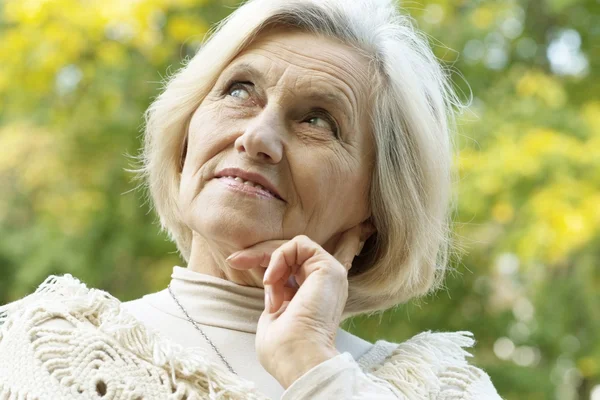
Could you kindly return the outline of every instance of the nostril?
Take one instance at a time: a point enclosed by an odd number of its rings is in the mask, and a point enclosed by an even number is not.
[[[236,139],[234,146],[237,153],[246,153],[247,156],[256,160],[260,160],[264,162],[275,163],[280,161],[282,153],[282,144],[274,141],[266,140],[263,137],[255,135],[242,135]]]
[[[260,157],[266,160],[271,160],[272,158],[268,154],[263,152],[259,152],[258,155]]]

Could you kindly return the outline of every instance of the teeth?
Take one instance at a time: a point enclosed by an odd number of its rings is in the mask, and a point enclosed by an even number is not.
[[[263,190],[273,195],[275,195],[261,185],[250,181],[243,180],[242,178],[238,177],[231,176],[227,176],[227,178],[232,179],[236,181],[252,187],[254,187],[260,190]]]

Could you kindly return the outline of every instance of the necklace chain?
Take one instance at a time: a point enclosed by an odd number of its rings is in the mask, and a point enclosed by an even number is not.
[[[188,313],[178,300],[173,292],[170,283],[168,289],[171,296],[176,303],[187,318],[200,333],[205,339],[229,370],[233,374],[237,375],[237,374],[221,353],[210,339],[198,325],[190,316]]]

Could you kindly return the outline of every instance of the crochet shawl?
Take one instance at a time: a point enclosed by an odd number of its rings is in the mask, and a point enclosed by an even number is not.
[[[125,311],[119,300],[102,290],[90,289],[71,275],[51,276],[31,295],[0,308],[0,399],[101,399],[105,400],[170,399],[176,400],[211,399],[268,399],[254,388],[254,384],[231,373],[219,364],[211,360],[199,349],[186,349],[146,327]],[[444,333],[425,332],[401,344],[379,341],[357,363],[372,380],[386,385],[401,398],[418,400],[438,398],[438,394],[444,391],[444,399],[470,399],[465,394],[473,384],[488,377],[484,372],[468,364],[465,359],[469,354],[462,347],[472,347],[474,341],[468,332]],[[61,322],[54,325],[48,321]]]

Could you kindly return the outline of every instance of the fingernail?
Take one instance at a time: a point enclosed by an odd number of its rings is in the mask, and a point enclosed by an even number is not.
[[[239,254],[239,252],[236,252],[230,255],[230,256],[226,258],[227,263],[228,262],[236,258]]]

